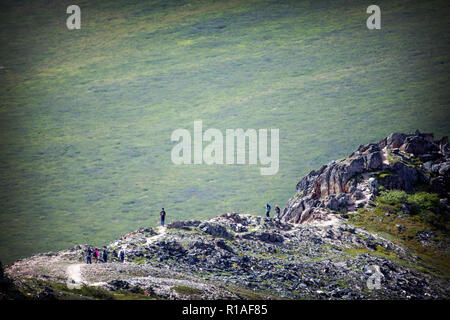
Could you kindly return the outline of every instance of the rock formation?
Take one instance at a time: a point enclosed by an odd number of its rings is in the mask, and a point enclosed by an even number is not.
[[[317,170],[312,171],[305,177],[299,181],[296,187],[297,194],[289,200],[281,215],[283,221],[298,223],[304,223],[319,219],[325,219],[330,211],[349,212],[354,211],[360,207],[365,207],[377,194],[379,188],[412,191],[417,185],[424,184],[429,185],[432,190],[448,200],[448,196],[450,181],[449,175],[450,161],[450,147],[447,136],[435,142],[433,135],[417,131],[413,134],[393,133],[379,142],[361,146],[347,158],[341,160],[333,161]]]

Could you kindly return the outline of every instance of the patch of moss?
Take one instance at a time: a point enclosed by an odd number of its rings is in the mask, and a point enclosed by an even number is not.
[[[300,191],[296,193],[295,197],[298,198],[302,197],[303,195],[303,191]]]
[[[387,159],[391,165],[398,162],[401,162],[401,158],[399,156],[392,154],[388,149],[387,155]]]
[[[74,290],[79,290],[80,294],[84,296],[92,297],[96,299],[106,300],[110,300],[114,299],[113,295],[108,291],[104,289],[98,287],[90,286],[83,285],[80,289],[76,289]]]
[[[180,294],[187,295],[201,295],[202,291],[199,289],[191,287],[185,286],[175,286],[171,288],[173,290]]]
[[[145,290],[141,288],[137,288],[135,292],[133,292],[126,290],[120,290],[113,292],[112,293],[113,296],[115,300],[152,300],[159,299],[159,297],[155,294],[153,290]]]
[[[392,176],[393,174],[389,172],[383,172],[378,174],[378,178],[381,179],[385,178],[389,176]]]
[[[144,257],[135,257],[133,261],[135,263],[140,264],[144,264],[148,262],[148,260]]]
[[[28,294],[36,294],[44,288],[51,288],[54,292],[54,298],[62,300],[71,299],[69,300],[78,299],[90,299],[111,300],[115,297],[107,290],[99,287],[91,286],[84,285],[79,288],[69,288],[66,283],[59,282],[53,281],[48,281],[33,279],[29,279],[25,281],[27,285],[26,292]]]
[[[356,213],[349,215],[349,222],[357,226],[366,228],[367,230],[380,234],[403,247],[408,248],[421,257],[424,269],[446,276],[450,276],[450,264],[449,254],[447,249],[449,224],[448,213],[442,210],[438,213],[439,200],[437,195],[421,191],[412,193],[396,190],[381,192],[380,196],[374,201],[375,207],[371,209],[361,209]],[[429,241],[429,245],[424,246],[416,234],[425,230],[431,231],[436,235]],[[383,248],[377,248],[377,253],[392,258],[394,253],[389,253]],[[402,203],[407,204],[411,211],[411,215],[407,215],[402,212]]]
[[[376,252],[384,256],[386,256],[392,258],[397,258],[393,251],[387,249],[381,246],[376,246]]]

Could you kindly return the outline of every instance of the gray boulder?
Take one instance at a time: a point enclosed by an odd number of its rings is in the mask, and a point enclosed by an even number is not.
[[[230,233],[228,231],[224,226],[217,224],[210,223],[206,222],[203,222],[197,227],[204,232],[213,236],[222,237],[222,238],[231,239],[233,238],[233,235]]]

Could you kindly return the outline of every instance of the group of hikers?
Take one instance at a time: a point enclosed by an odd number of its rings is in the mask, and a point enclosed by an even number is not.
[[[93,259],[97,264],[100,260],[100,254],[97,248],[93,249],[90,248],[92,247],[88,247],[86,253],[86,264],[92,264]],[[160,213],[160,220],[161,226],[163,226],[164,228],[165,220],[166,213],[164,209],[163,207]],[[108,259],[108,253],[106,249],[107,248],[104,248],[101,256],[101,260],[103,263],[107,263]],[[122,263],[124,263],[125,257],[125,253],[123,249],[121,249],[117,255],[121,262]]]
[[[107,248],[104,248],[101,256],[101,260],[100,261],[100,256],[99,252],[97,248],[93,249],[92,249],[88,246],[86,253],[86,263],[91,265],[93,260],[97,263],[101,261],[104,263],[107,263],[108,259],[108,253],[106,249]],[[123,263],[125,258],[125,254],[124,250],[120,250],[118,254],[118,256],[122,263]]]
[[[87,264],[91,264],[93,259],[97,264],[100,260],[100,255],[98,249],[96,248],[92,250],[90,247],[88,247],[87,252],[86,260]],[[101,258],[103,263],[107,263],[108,255],[108,254],[105,248],[103,251]]]
[[[266,207],[265,205],[266,211],[266,217],[269,218],[270,218],[270,215],[271,207],[269,203],[266,203]],[[276,218],[280,219],[280,213],[281,211],[278,205],[276,205],[275,208],[276,214]]]
[[[93,251],[89,246],[86,253],[86,263],[91,265],[93,258],[97,264],[100,260],[100,255],[98,250],[96,247]],[[166,213],[163,207],[160,213],[160,222],[162,227],[164,227],[166,214]],[[106,249],[104,247],[101,257],[103,263],[107,263],[108,257],[108,253]],[[117,255],[121,262],[124,263],[125,257],[125,253],[123,249],[121,249]],[[266,217],[270,219],[270,215],[271,207],[269,203],[266,203]],[[280,213],[281,211],[278,205],[275,206],[276,218],[280,218]]]

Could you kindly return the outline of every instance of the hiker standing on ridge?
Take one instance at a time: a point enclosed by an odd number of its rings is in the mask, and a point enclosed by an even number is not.
[[[161,213],[160,211],[161,226],[165,227],[164,226],[166,213],[163,207]]]
[[[121,263],[124,263],[125,254],[123,249],[121,249],[119,253],[119,257],[121,261]]]
[[[280,217],[280,213],[281,211],[278,205],[276,205],[275,210],[277,215],[276,216],[277,219],[281,218]]]
[[[271,207],[269,203],[267,203],[266,206],[266,217],[269,218],[270,218],[270,213]]]
[[[106,249],[104,249],[103,252],[102,256],[104,264],[105,263],[107,263],[108,255]]]
[[[87,252],[86,258],[86,262],[87,264],[91,264],[92,262],[91,257],[92,255],[92,251],[90,247],[89,246],[87,250],[86,254]]]

